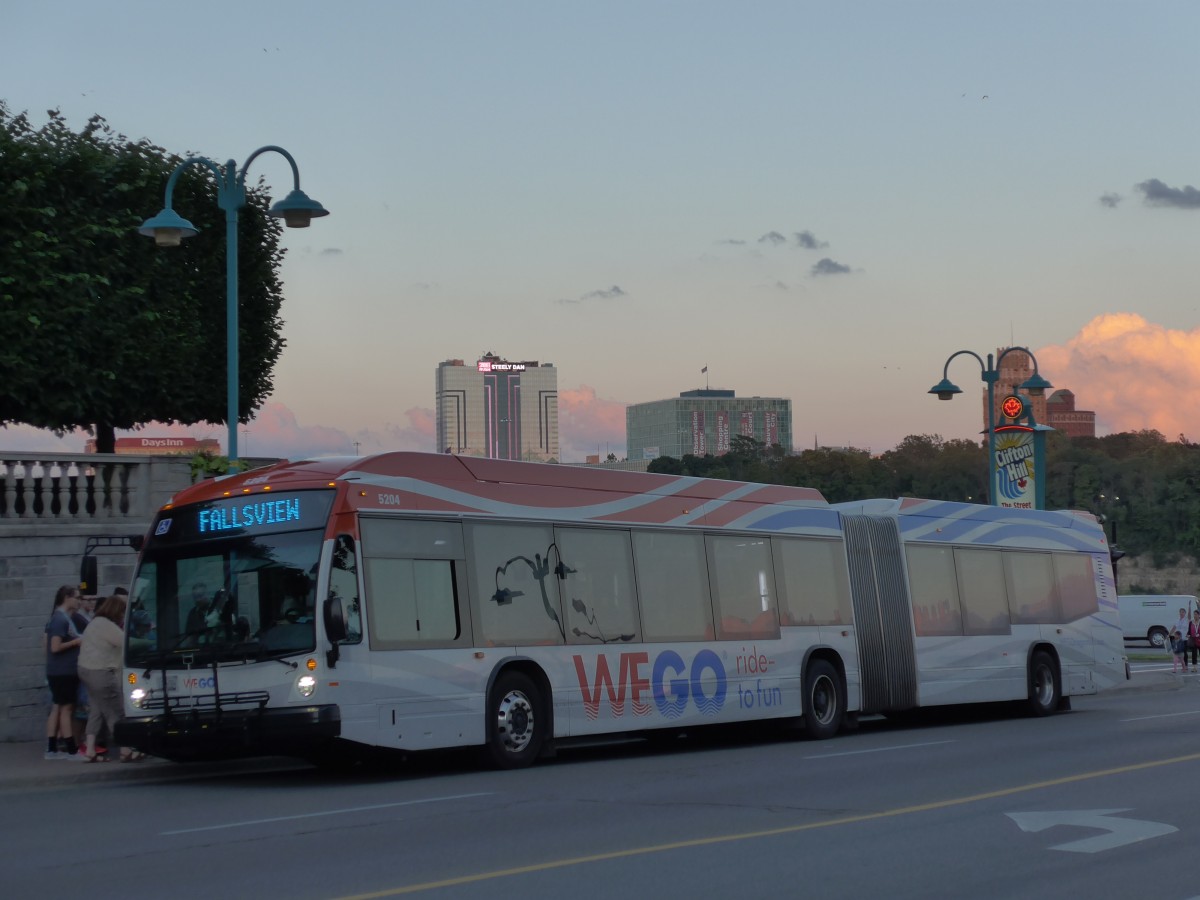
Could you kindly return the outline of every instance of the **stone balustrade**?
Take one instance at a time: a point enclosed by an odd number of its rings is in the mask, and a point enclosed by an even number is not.
[[[33,454],[0,452],[0,526],[34,522],[68,524],[136,520],[146,525],[157,507],[152,482],[155,468],[174,469],[167,488],[172,492],[190,482],[190,468],[185,460],[93,454]],[[179,478],[185,471],[188,475],[181,483]]]

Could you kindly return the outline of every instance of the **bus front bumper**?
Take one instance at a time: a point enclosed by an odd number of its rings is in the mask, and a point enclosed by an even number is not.
[[[339,706],[333,705],[314,705],[304,707],[198,712],[190,710],[153,716],[122,719],[115,728],[115,742],[121,746],[129,746],[148,754],[177,761],[236,758],[267,755],[306,756],[319,751],[340,735],[341,727]]]

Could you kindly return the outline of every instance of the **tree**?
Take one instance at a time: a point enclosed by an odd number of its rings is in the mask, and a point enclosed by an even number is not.
[[[115,428],[134,428],[149,421],[226,421],[226,289],[224,212],[216,206],[216,187],[204,167],[190,167],[179,179],[173,197],[174,208],[198,226],[199,235],[168,251],[136,233],[137,226],[161,208],[166,181],[180,159],[143,140],[135,142],[113,132],[102,117],[94,116],[78,134],[70,130],[58,110],[49,111],[47,124],[35,130],[25,114],[13,115],[0,100],[0,299],[0,384],[0,424],[23,423],[62,432],[79,427],[95,433],[100,452],[112,452]],[[239,420],[246,421],[272,391],[274,366],[282,351],[279,222],[265,214],[270,202],[261,182],[248,190],[247,205],[239,215]]]

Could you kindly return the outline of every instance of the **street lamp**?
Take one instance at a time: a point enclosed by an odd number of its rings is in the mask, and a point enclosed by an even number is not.
[[[138,230],[140,234],[153,237],[157,245],[163,247],[178,246],[183,238],[194,237],[198,232],[197,227],[177,214],[172,207],[173,190],[181,173],[191,165],[202,165],[212,172],[216,180],[218,206],[226,211],[227,277],[227,398],[228,456],[231,463],[238,459],[237,427],[239,418],[238,385],[238,302],[237,235],[238,211],[246,205],[245,175],[249,166],[262,152],[273,151],[285,157],[291,166],[295,188],[284,198],[273,205],[268,212],[271,216],[284,219],[285,226],[293,228],[308,227],[312,219],[328,215],[328,211],[301,191],[298,168],[291,154],[280,146],[268,145],[253,152],[239,170],[232,158],[222,167],[205,157],[189,157],[179,164],[170,175],[165,189],[164,208],[155,216],[146,220]]]
[[[988,451],[986,484],[990,504],[998,506],[994,481],[992,476],[995,454],[995,387],[1000,377],[999,365],[1007,354],[1018,351],[1025,353],[1033,363],[1034,369],[1033,375],[1018,387],[1032,396],[1041,397],[1052,384],[1039,375],[1036,357],[1027,347],[1008,347],[993,361],[993,354],[988,353],[986,364],[978,354],[968,350],[959,350],[949,356],[944,366],[943,379],[927,392],[936,395],[939,400],[950,400],[963,391],[948,379],[948,365],[959,355],[968,355],[976,359],[981,368],[981,379],[987,386],[987,417]]]

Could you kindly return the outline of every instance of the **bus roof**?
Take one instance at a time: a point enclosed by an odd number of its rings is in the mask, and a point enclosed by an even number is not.
[[[414,491],[419,484],[443,487],[442,497],[454,496],[455,502],[446,501],[445,511],[497,512],[496,505],[508,503],[551,510],[589,509],[583,518],[651,522],[681,521],[680,516],[691,517],[691,524],[726,525],[766,506],[829,510],[829,505],[819,491],[810,488],[649,473],[416,452],[392,452],[363,457],[334,457],[282,462],[266,467],[206,480],[175,495],[171,505],[210,501],[268,491],[316,489],[345,483],[394,492],[388,497],[421,498],[414,508],[435,512],[428,490]],[[389,500],[385,508],[405,508],[409,503]],[[353,502],[357,509],[373,509],[372,502]],[[602,508],[611,504],[613,515],[604,515]],[[477,497],[482,506],[469,502]]]

